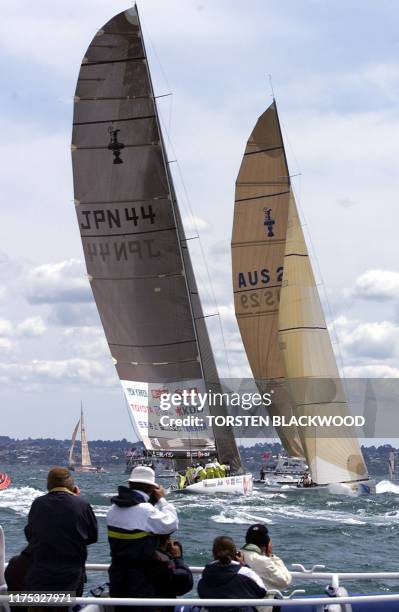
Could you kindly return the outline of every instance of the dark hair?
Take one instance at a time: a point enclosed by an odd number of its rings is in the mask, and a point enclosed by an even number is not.
[[[236,546],[234,542],[230,537],[224,536],[220,536],[215,538],[212,550],[214,558],[218,561],[223,565],[227,565],[236,557],[237,553]]]
[[[141,483],[129,481],[129,488],[132,489],[140,491],[149,495],[154,491],[155,486],[150,484],[145,483]]]
[[[267,527],[261,523],[257,524],[254,524],[249,527],[246,534],[246,544],[254,544],[259,547],[267,547],[270,541],[270,536],[269,536]]]
[[[66,488],[72,492],[73,492],[74,488],[74,481],[70,472],[68,468],[56,466],[51,469],[48,473],[47,480],[47,487],[48,491],[57,488]]]

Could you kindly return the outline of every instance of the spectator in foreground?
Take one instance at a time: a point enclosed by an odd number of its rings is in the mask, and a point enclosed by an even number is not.
[[[184,562],[182,545],[177,541],[170,538],[170,535],[164,535],[159,537],[159,547],[155,554],[155,559],[158,563],[154,568],[154,572],[153,576],[155,587],[156,597],[163,598],[175,598],[189,592],[193,587],[193,576],[191,570]],[[174,609],[170,607],[162,607],[161,611],[166,612]]]
[[[266,526],[260,523],[251,525],[248,529],[246,535],[246,543],[241,550],[243,556],[244,562],[260,576],[268,589],[285,589],[291,582],[292,578],[290,573],[281,559],[272,553],[272,542]]]
[[[26,590],[39,591],[73,592],[78,596],[82,596],[85,579],[85,565],[87,557],[87,546],[97,541],[98,534],[96,517],[90,505],[79,496],[80,492],[67,468],[55,467],[48,472],[47,485],[48,493],[35,499],[31,506],[25,531],[31,554],[25,579]]]
[[[198,591],[200,598],[243,599],[260,599],[265,597],[266,593],[266,588],[261,578],[251,569],[245,565],[241,553],[237,551],[234,542],[231,538],[224,536],[220,536],[215,539],[213,545],[213,556],[215,561],[207,565],[204,570],[198,585]],[[229,606],[223,607],[224,612],[231,610],[240,610],[240,612],[251,612],[254,608],[244,605],[239,608],[229,608]],[[221,608],[213,607],[208,607],[209,612],[218,612]]]
[[[108,536],[111,553],[111,565],[109,571],[111,597],[157,597],[157,592],[154,577],[159,565],[156,555],[160,542],[160,536],[169,534],[178,528],[178,520],[176,510],[164,497],[164,488],[156,484],[154,471],[150,467],[144,466],[137,466],[132,471],[127,485],[118,487],[118,495],[112,498],[112,506],[107,515]],[[137,612],[139,608],[133,608]],[[124,607],[125,612],[129,610]]]

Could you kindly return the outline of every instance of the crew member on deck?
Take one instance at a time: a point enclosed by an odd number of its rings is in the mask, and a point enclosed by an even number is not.
[[[309,472],[305,472],[305,473],[301,479],[300,478],[299,486],[301,486],[305,488],[313,486],[313,482],[311,476]]]

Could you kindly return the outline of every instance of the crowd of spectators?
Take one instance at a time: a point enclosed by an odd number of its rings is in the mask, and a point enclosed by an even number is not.
[[[179,527],[178,514],[173,504],[166,500],[164,488],[155,482],[155,473],[149,466],[137,466],[132,471],[126,486],[118,486],[118,494],[111,499],[111,507],[107,516],[107,530],[111,560],[109,571],[109,593],[111,597],[171,599],[181,596],[192,590],[194,584],[192,572],[184,560],[182,544],[171,536]],[[98,540],[97,521],[91,506],[83,500],[68,468],[55,467],[49,471],[47,482],[48,493],[35,499],[31,506],[25,531],[27,546],[19,555],[11,559],[6,570],[6,580],[9,590],[25,592],[65,592],[81,597],[86,579],[85,568],[87,557],[87,547]],[[212,551],[213,560],[205,566],[197,586],[199,598],[246,599],[260,599],[270,596],[269,590],[286,588],[291,583],[291,575],[280,558],[273,554],[272,543],[267,527],[261,523],[250,525],[245,536],[245,543],[239,551],[231,537],[221,536],[214,539]],[[140,610],[136,607],[124,607],[125,612]],[[243,605],[241,611],[246,612],[251,609]],[[162,612],[169,608],[159,607]]]

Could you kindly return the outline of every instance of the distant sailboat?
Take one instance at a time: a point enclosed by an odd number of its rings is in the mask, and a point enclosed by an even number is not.
[[[71,446],[69,452],[69,466],[71,470],[82,473],[95,473],[104,472],[103,468],[95,467],[92,465],[85,427],[83,411],[83,407],[81,405],[81,415],[76,425],[72,435]],[[80,462],[75,460],[75,449],[77,437],[80,430],[81,450]]]
[[[394,480],[395,474],[395,454],[392,450],[389,454],[388,463],[388,468],[389,476],[390,480]]]
[[[311,417],[328,413],[345,418],[348,414],[348,408],[322,308],[292,189],[276,105],[274,101],[258,120],[248,141],[237,180],[232,245],[233,278],[236,316],[247,355],[258,386],[276,389],[277,397],[270,410],[272,414],[284,417],[291,423],[290,417]],[[334,438],[327,426],[299,427],[295,425],[277,428],[277,432],[289,456],[304,456],[309,467],[314,485],[325,486],[335,483],[344,483],[360,493],[369,493],[374,485],[369,476],[357,439],[352,429],[344,427],[339,430]]]

